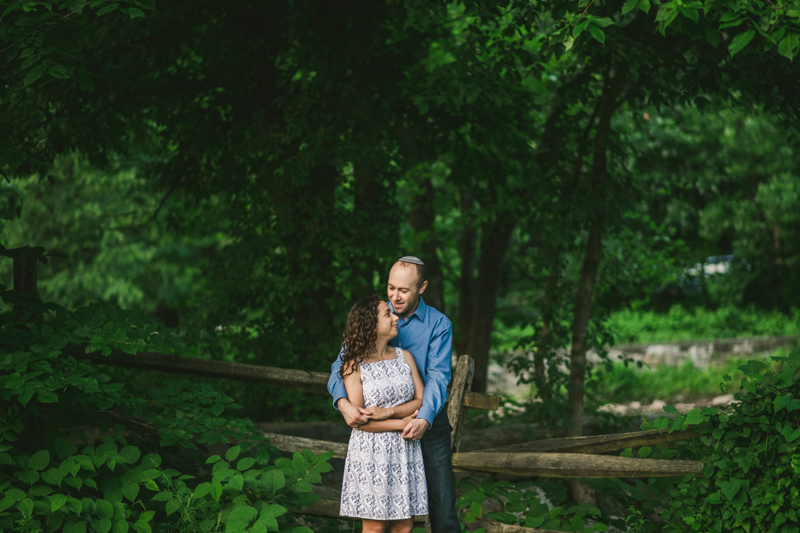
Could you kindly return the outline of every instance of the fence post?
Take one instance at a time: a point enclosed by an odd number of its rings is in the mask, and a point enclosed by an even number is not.
[[[448,417],[452,428],[451,437],[451,444],[453,453],[458,452],[466,411],[466,407],[462,405],[465,392],[470,391],[474,372],[474,361],[469,355],[461,355],[458,358],[455,370],[452,378],[451,393],[449,398],[447,407]]]

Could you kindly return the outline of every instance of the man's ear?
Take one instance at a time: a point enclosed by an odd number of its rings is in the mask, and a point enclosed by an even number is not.
[[[428,281],[424,281],[422,285],[420,286],[419,290],[419,294],[422,294],[426,289],[428,285]]]

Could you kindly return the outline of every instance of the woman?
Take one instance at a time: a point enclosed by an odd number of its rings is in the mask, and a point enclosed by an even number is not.
[[[400,433],[408,422],[415,417],[422,403],[423,383],[410,352],[389,346],[389,341],[397,336],[397,317],[380,298],[374,297],[357,302],[349,313],[343,338],[344,352],[341,373],[350,402],[369,411],[369,422],[352,430],[345,467],[340,510],[340,515],[363,518],[363,533],[382,533],[388,524],[391,533],[409,533],[412,528],[413,515],[427,514],[427,490],[420,441],[405,441]],[[395,409],[402,406],[405,413],[413,409],[417,410],[405,418],[392,418]]]

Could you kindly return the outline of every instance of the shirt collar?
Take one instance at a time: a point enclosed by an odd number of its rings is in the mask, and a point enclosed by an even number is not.
[[[418,306],[412,315],[408,317],[409,320],[416,315],[423,323],[427,315],[428,307],[424,302],[424,301],[420,295]]]
[[[407,321],[415,316],[422,321],[426,319],[428,311],[428,306],[424,302],[423,298],[420,295],[418,306],[414,313],[405,320]],[[393,313],[395,312],[391,301],[387,302]]]

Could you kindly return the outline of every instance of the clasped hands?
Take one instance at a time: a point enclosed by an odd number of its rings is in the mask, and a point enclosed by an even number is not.
[[[371,420],[376,421],[385,420],[391,418],[391,410],[376,406],[365,408],[354,405],[345,398],[341,398],[338,403],[339,409],[348,425],[353,428],[357,428]],[[403,419],[404,423],[404,428],[401,434],[404,439],[411,440],[420,440],[430,425],[427,420],[416,418],[418,410]]]

